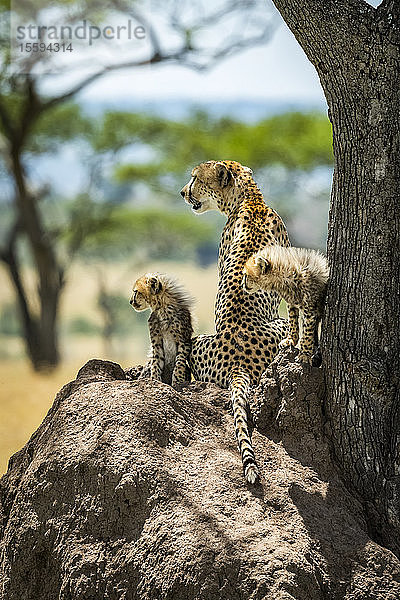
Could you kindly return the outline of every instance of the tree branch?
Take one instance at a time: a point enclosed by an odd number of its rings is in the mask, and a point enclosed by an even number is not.
[[[213,62],[216,62],[222,59],[248,47],[253,47],[265,43],[266,36],[269,28],[267,28],[262,33],[251,38],[246,39],[236,43],[234,48],[228,44],[224,47],[214,52],[209,59]],[[204,71],[209,65],[200,63],[185,57],[181,64],[192,69],[199,71]],[[193,48],[193,52],[195,53],[197,49]]]
[[[30,76],[28,76],[26,82],[26,89],[25,100],[21,117],[20,118],[20,126],[18,130],[18,138],[16,141],[18,145],[18,148],[21,148],[30,132],[31,127],[41,112],[42,102],[36,91],[36,81]]]
[[[122,12],[127,12],[132,19],[140,23],[145,29],[149,34],[149,35],[153,50],[153,55],[157,55],[161,56],[163,53],[161,49],[160,41],[155,31],[154,27],[152,27],[150,22],[135,8],[128,8],[122,5],[118,0],[114,0],[114,6]]]
[[[159,63],[159,62],[179,60],[183,55],[185,48],[180,50],[180,51],[165,55],[154,54],[150,59],[138,61],[128,61],[111,65],[107,65],[100,70],[83,79],[75,86],[68,91],[60,95],[49,99],[43,102],[41,106],[41,112],[71,98],[81,91],[81,90],[107,73],[128,68],[138,67],[148,65]]]
[[[226,16],[238,9],[245,10],[253,2],[246,0],[232,0],[229,4],[217,9],[206,16],[201,18],[198,23],[197,23],[190,28],[191,32],[213,25]],[[181,32],[185,29],[178,17],[180,13],[181,6],[178,2],[177,10],[171,17],[171,26],[177,31]]]
[[[9,140],[13,138],[15,135],[15,131],[8,113],[5,107],[2,102],[2,98],[0,96],[0,120],[3,126],[5,134]]]

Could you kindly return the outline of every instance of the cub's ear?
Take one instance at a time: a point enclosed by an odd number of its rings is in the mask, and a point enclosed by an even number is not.
[[[243,168],[244,172],[249,173],[252,177],[253,173],[252,169],[246,166],[243,166]]]
[[[265,257],[259,256],[255,259],[255,264],[259,271],[260,275],[266,274],[267,272],[271,270],[271,263]]]
[[[160,281],[155,277],[151,277],[150,279],[149,277],[149,282],[150,292],[155,295],[159,293],[162,289],[162,285]]]
[[[217,163],[216,168],[216,173],[219,184],[222,188],[227,186],[228,184],[231,180],[232,179],[232,175],[225,165],[222,163]]]

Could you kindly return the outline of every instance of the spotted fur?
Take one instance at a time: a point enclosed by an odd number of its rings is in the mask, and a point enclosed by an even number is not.
[[[188,364],[191,348],[191,342],[193,331],[191,309],[192,299],[179,283],[164,274],[154,273],[147,273],[138,279],[134,285],[130,302],[136,311],[142,311],[151,308],[151,314],[148,321],[151,344],[149,365],[151,377],[174,386],[190,379],[190,372]]]
[[[294,247],[286,248],[279,246],[270,246],[263,249],[248,259],[244,267],[243,284],[244,290],[251,294],[261,288],[268,291],[274,290],[288,303],[289,323],[289,336],[281,342],[280,347],[295,345],[299,342],[299,311],[303,312],[303,330],[300,342],[300,350],[299,359],[304,362],[311,363],[314,340],[318,329],[318,324],[321,319],[325,300],[329,271],[327,260],[322,254],[317,251]]]
[[[290,245],[284,224],[278,214],[265,204],[262,194],[252,177],[251,170],[234,161],[209,161],[199,165],[192,170],[192,177],[181,193],[194,212],[199,214],[214,208],[227,217],[219,248],[218,270],[219,277],[215,311],[216,335],[197,336],[193,341],[190,362],[193,375],[196,379],[214,382],[223,387],[230,387],[236,435],[243,462],[245,476],[248,482],[253,483],[259,478],[248,429],[246,405],[250,386],[258,383],[261,375],[278,351],[279,343],[287,334],[287,322],[278,316],[279,297],[276,293],[259,291],[250,295],[246,294],[242,287],[243,268],[247,259],[262,247],[271,244]]]

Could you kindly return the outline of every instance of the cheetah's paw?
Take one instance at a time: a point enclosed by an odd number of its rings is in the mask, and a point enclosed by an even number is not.
[[[279,348],[282,349],[289,348],[295,346],[293,339],[290,337],[286,337],[288,338],[284,338],[279,344]]]
[[[311,365],[312,363],[312,354],[303,351],[298,354],[297,358],[299,362]]]

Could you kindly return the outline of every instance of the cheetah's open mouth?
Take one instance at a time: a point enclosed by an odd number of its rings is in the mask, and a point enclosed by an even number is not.
[[[202,206],[201,202],[200,202],[191,196],[190,195],[189,200],[190,204],[192,205],[192,209],[195,211],[200,209]]]
[[[196,178],[196,176],[194,176],[191,181],[189,187],[188,199],[190,204],[192,205],[192,209],[195,211],[200,209],[202,205],[199,201],[194,198],[192,194],[192,185],[193,185]]]

